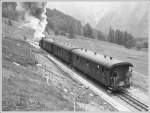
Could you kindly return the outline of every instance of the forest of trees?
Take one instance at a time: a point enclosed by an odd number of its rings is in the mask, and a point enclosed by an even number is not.
[[[83,28],[83,34],[86,38],[87,37],[91,38],[105,41],[106,39],[103,33],[99,30],[92,28],[89,23],[88,23],[84,25]]]
[[[80,21],[75,19],[76,18],[74,18],[59,11],[55,9],[52,10],[47,8],[47,19],[48,23],[46,29],[48,32],[48,29],[52,29],[56,35],[58,35],[60,31],[60,34],[63,33],[69,34],[70,38],[74,38],[77,36],[75,35],[80,35],[90,38],[101,40],[105,40],[105,37],[102,32],[96,29],[92,28],[90,24],[88,23],[84,25],[82,25]]]
[[[18,20],[18,12],[16,12],[16,8],[17,4],[14,2],[6,2],[2,4],[2,8],[3,12],[2,10],[2,16],[13,20]]]
[[[125,31],[121,31],[117,29],[115,30],[110,27],[110,28],[107,40],[110,42],[125,46],[127,48],[131,48],[135,46],[136,45],[136,41],[134,37],[132,36],[133,35]]]
[[[50,29],[49,28],[53,30],[56,34],[60,31],[60,32],[73,33],[71,34],[82,35],[83,33],[82,26],[80,21],[75,19],[74,18],[59,11],[55,9],[51,10],[52,9],[47,8],[47,13],[46,11],[47,19],[48,23],[46,29]]]
[[[91,26],[89,25],[91,24],[86,23],[88,24],[85,24],[84,28],[83,26],[83,34],[85,37],[94,38],[93,34],[93,30]]]

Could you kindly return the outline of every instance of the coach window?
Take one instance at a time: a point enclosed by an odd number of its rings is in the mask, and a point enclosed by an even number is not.
[[[56,50],[58,53],[58,47],[56,45]]]
[[[60,49],[61,53],[62,56],[63,54],[63,49]]]
[[[78,59],[80,62],[80,57],[78,55]]]
[[[63,53],[63,49],[59,49],[61,50],[61,54],[64,55]]]
[[[55,45],[56,52],[57,54],[57,47]]]
[[[65,52],[63,48],[62,52],[62,56],[63,54],[65,57]]]
[[[87,59],[86,65],[89,66],[89,61]]]
[[[58,51],[58,47],[56,45],[56,51]]]
[[[59,55],[60,50],[61,49],[57,48],[58,52]]]
[[[61,48],[58,48],[59,52],[61,52]]]
[[[102,71],[102,66],[99,66],[99,70]]]
[[[76,55],[77,60],[79,60],[79,57]]]
[[[100,67],[101,66],[97,65],[97,69],[100,69]]]
[[[92,62],[92,65],[91,66],[94,73],[97,69],[97,65],[96,64]]]
[[[101,71],[104,72],[104,68],[105,67],[101,66]]]
[[[78,56],[80,63],[82,61],[81,57]]]
[[[63,49],[62,50],[62,55],[65,56],[65,53]]]
[[[90,65],[92,72],[95,71],[94,69],[94,65],[93,62],[90,62]]]

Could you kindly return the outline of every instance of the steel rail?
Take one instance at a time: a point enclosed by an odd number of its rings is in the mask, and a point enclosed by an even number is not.
[[[125,92],[123,92],[119,95],[118,95],[120,98],[135,108],[139,111],[148,111],[148,106],[136,99],[134,97],[129,94]]]

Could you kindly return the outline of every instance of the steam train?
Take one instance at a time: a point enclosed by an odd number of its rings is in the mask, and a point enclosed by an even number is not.
[[[118,60],[109,56],[99,54],[95,52],[93,52],[89,50],[73,46],[66,43],[61,43],[55,42],[49,39],[43,38],[42,38],[39,43],[40,47],[64,61],[66,63],[73,66],[73,67],[82,72],[87,76],[88,76],[99,82],[113,91],[116,91],[129,88],[131,84],[132,70],[133,65],[131,63]]]

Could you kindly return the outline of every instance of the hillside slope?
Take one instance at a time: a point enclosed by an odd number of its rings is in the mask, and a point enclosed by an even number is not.
[[[62,12],[55,9],[51,10],[52,9],[47,8],[47,12],[46,12],[48,24],[47,27],[47,29],[51,28],[56,31],[56,30],[59,31],[57,30],[64,31],[69,33],[72,31],[69,31],[73,29],[74,33],[78,34],[82,34],[83,33],[82,28],[81,22],[70,16],[63,13]]]

